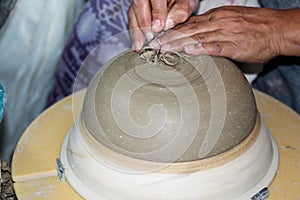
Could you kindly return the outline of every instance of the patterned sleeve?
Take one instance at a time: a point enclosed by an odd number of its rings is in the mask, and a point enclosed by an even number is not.
[[[80,15],[74,28],[70,36],[63,52],[55,74],[55,81],[48,97],[48,106],[73,92],[75,80],[76,80],[76,90],[87,87],[90,81],[96,72],[114,53],[113,51],[119,51],[131,47],[129,35],[125,41],[117,37],[109,41],[109,44],[103,45],[100,52],[101,58],[97,58],[97,64],[90,65],[88,68],[80,69],[80,67],[85,59],[92,51],[95,47],[104,42],[110,37],[128,30],[128,22],[127,11],[131,2],[130,0],[89,0]]]

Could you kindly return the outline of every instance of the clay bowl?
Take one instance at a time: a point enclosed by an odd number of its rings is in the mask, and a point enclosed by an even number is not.
[[[65,172],[65,177],[74,189],[86,199],[164,199],[249,199],[262,189],[270,184],[277,170],[278,162],[278,152],[274,140],[257,111],[255,100],[251,87],[239,69],[229,59],[204,56],[193,57],[169,52],[159,56],[150,51],[140,55],[132,51],[127,51],[114,58],[101,69],[95,76],[87,90],[82,110],[73,127],[66,137],[61,152],[61,159]]]

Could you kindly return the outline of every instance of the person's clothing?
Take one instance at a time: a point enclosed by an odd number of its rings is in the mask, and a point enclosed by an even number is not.
[[[300,57],[286,57],[282,56],[274,59],[269,62],[264,66],[264,70],[257,78],[253,83],[253,87],[266,93],[274,97],[287,105],[293,109],[300,114]],[[260,0],[261,6],[276,9],[283,9],[300,8],[300,0]]]
[[[266,64],[264,72],[259,75],[257,79],[253,83],[254,87],[270,95],[283,102],[292,108],[300,114],[300,58],[284,57],[279,57]]]
[[[256,7],[260,7],[260,5],[257,0],[201,0],[200,3],[200,5],[198,10],[196,13],[197,15],[202,14],[211,9],[223,6],[241,6]]]
[[[259,0],[259,4],[260,3],[262,7],[276,9],[285,9],[298,8],[300,5],[300,0]]]
[[[7,99],[5,114],[0,126],[0,159],[6,160],[10,163],[11,157],[15,147],[21,135],[31,122],[45,107],[47,97],[52,85],[54,73],[66,40],[84,3],[84,0],[18,0],[8,17],[0,32],[0,81],[4,88]],[[7,14],[8,10],[12,8],[12,4],[4,4],[9,5],[4,12]],[[0,0],[3,3],[9,1]]]
[[[3,87],[0,82],[0,124],[1,122],[4,114],[5,106],[5,100],[6,102],[5,98],[5,95]]]
[[[103,46],[103,53],[101,54],[101,58],[98,58],[98,65],[93,65],[87,68],[81,69],[80,68],[83,62],[96,46],[97,46],[104,41],[113,36],[128,30],[128,20],[127,11],[131,3],[131,0],[89,0],[80,15],[66,45],[57,68],[55,76],[55,82],[48,97],[48,105],[49,105],[72,93],[73,89],[76,90],[87,87],[87,86],[92,78],[101,66],[106,63],[111,54],[116,54],[113,52],[131,48],[130,37],[128,34],[128,41],[122,41],[117,37],[107,42],[111,44]],[[75,79],[76,81],[76,88],[74,89]]]
[[[10,13],[13,9],[15,5],[17,0],[0,0],[0,28],[2,28],[8,18]]]

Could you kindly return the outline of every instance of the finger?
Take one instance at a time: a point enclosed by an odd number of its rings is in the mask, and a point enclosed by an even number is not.
[[[142,47],[146,39],[143,32],[142,31],[139,27],[137,20],[137,19],[134,12],[132,7],[131,6],[128,12],[129,20],[129,26],[131,39],[133,44],[132,48],[136,51],[139,52]]]
[[[177,27],[176,27],[172,30],[165,33],[161,36],[160,35],[159,42],[162,44],[169,43],[174,40],[176,40],[187,37],[191,37],[195,35],[204,33],[209,32],[217,31],[219,28],[219,24],[217,23],[210,23],[206,21],[205,22],[195,23],[186,23]]]
[[[191,55],[210,54],[202,47],[202,43],[198,43],[196,44],[190,44],[185,46],[184,48],[184,52]]]
[[[155,32],[160,32],[164,29],[163,28],[165,25],[167,14],[167,0],[151,0],[152,10],[152,30]]]
[[[182,38],[171,42],[163,45],[161,47],[161,51],[163,52],[170,51],[174,51],[179,52],[183,51],[185,46],[190,45],[198,44],[198,41],[195,40],[191,37],[184,37],[186,38]]]
[[[147,39],[148,40],[152,39],[154,35],[152,32],[151,28],[151,24],[152,18],[150,1],[146,0],[133,0],[132,7],[133,11],[135,15],[135,18],[137,22],[138,28],[140,28],[144,34]]]
[[[199,4],[199,1],[197,0],[189,0],[191,1],[183,0],[178,0],[172,7],[168,13],[166,21],[164,28],[165,31],[174,27],[178,24],[185,22],[197,8]]]
[[[210,20],[210,16],[206,14],[201,14],[203,15],[192,16],[189,18],[187,22],[190,23],[198,23],[208,21]]]
[[[223,42],[230,41],[230,38],[226,37],[219,31],[214,31],[212,32],[200,33],[195,35],[179,38],[168,43],[162,45],[161,49],[164,51],[177,50],[175,51],[183,50],[185,45],[194,44],[209,43],[218,41],[219,42]]]
[[[206,53],[213,56],[217,56],[226,57],[240,62],[255,63],[260,63],[264,62],[268,60],[262,55],[256,52],[249,53],[249,52],[241,50],[235,43],[231,42],[215,42],[213,43],[202,43],[202,50]]]
[[[165,33],[161,36],[158,39],[159,43],[162,45],[169,43],[173,41],[179,40],[180,39],[189,37],[190,36],[186,33],[183,33],[176,30],[169,30],[169,31]]]
[[[139,52],[143,46],[143,44],[144,44],[146,40],[145,41],[144,33],[139,29],[133,29],[135,30],[130,30],[131,37],[132,41],[132,49],[137,52]]]
[[[210,43],[218,41],[219,42],[233,41],[234,39],[233,37],[232,39],[232,34],[228,33],[227,34],[223,34],[221,30],[217,30],[215,31],[200,33],[198,33],[192,36],[191,37],[191,38],[200,43]]]
[[[213,42],[209,43],[200,43],[192,45],[189,45],[185,46],[184,51],[188,54],[194,55],[207,54],[213,56],[218,56],[231,58],[237,60],[237,56],[238,54],[237,50],[238,50],[232,42]]]

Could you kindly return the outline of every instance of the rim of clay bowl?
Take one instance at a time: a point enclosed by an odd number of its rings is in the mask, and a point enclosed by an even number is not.
[[[178,177],[184,178],[183,181],[178,182],[178,178],[166,180],[175,180],[174,183],[180,191],[184,188],[189,188],[184,190],[182,195],[191,199],[199,199],[199,195],[202,197],[217,199],[224,198],[224,194],[229,199],[234,199],[236,200],[253,198],[261,189],[269,186],[275,177],[278,166],[278,151],[276,143],[272,135],[268,130],[260,115],[261,123],[259,133],[255,132],[252,135],[258,134],[257,140],[253,135],[251,140],[255,140],[254,144],[245,152],[240,156],[224,165],[219,167],[189,174],[192,176],[183,175]],[[145,191],[136,190],[136,186],[144,187],[145,182],[134,174],[113,172],[121,176],[119,179],[112,178],[111,174],[114,170],[99,163],[95,159],[85,147],[80,139],[79,130],[73,127],[64,140],[61,153],[61,158],[64,164],[65,173],[65,177],[69,184],[81,195],[87,199],[107,199],[108,195],[112,199],[131,199],[135,196],[135,192],[139,192],[138,196],[147,191],[147,186]],[[163,195],[168,195],[170,190],[166,190],[162,189],[166,182],[157,180],[155,197],[148,199],[155,199]],[[167,178],[173,174],[162,174],[160,170],[157,172],[151,172],[149,178],[159,180],[163,177]],[[221,190],[214,187],[217,181],[216,185],[224,184],[224,178],[230,185],[224,185]],[[191,197],[191,192],[187,179],[192,182],[194,192],[195,196]],[[120,193],[129,194],[123,191],[131,190],[130,195],[125,197],[116,195]],[[204,189],[197,184],[198,181],[206,185],[206,181],[208,181],[206,189]],[[148,174],[144,174],[141,178],[147,178]],[[223,175],[221,174],[224,170],[228,172]],[[245,187],[239,184],[242,183],[246,183]],[[99,174],[94,172],[99,169]],[[111,187],[105,188],[106,184]],[[84,159],[87,155],[89,159]],[[174,173],[178,175],[178,170]],[[258,168],[263,165],[262,169]],[[171,188],[174,189],[173,183]],[[239,176],[240,172],[243,176]],[[120,190],[117,186],[121,186]],[[79,117],[76,121],[79,122]],[[227,178],[231,179],[228,182]],[[233,186],[231,183],[233,180]]]
[[[237,158],[241,155],[245,153],[254,144],[258,137],[261,130],[261,120],[258,112],[256,119],[256,123],[254,127],[248,136],[240,143],[228,150],[224,152],[214,156],[198,160],[191,161],[177,162],[171,163],[157,162],[139,159],[128,156],[115,151],[109,148],[102,144],[91,134],[89,132],[79,117],[78,123],[79,135],[82,143],[85,147],[92,155],[96,159],[103,157],[107,161],[118,165],[127,167],[131,169],[146,171],[158,171],[161,173],[188,173],[205,170],[221,166]]]

